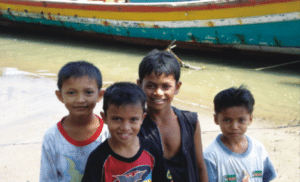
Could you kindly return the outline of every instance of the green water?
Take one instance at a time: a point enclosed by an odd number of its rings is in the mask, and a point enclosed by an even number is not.
[[[182,69],[181,80],[183,84],[179,93],[174,100],[174,105],[182,109],[186,109],[209,114],[213,114],[213,106],[212,102],[215,95],[220,91],[226,88],[243,84],[247,85],[254,96],[256,101],[254,115],[258,119],[269,120],[279,124],[297,124],[299,121],[299,106],[300,84],[299,63],[288,66],[284,66],[276,68],[257,71],[253,69],[294,61],[299,58],[288,56],[270,56],[242,55],[235,52],[231,52],[227,54],[180,50],[174,49],[173,50],[181,60],[191,65],[204,68],[200,70]],[[117,81],[130,81],[135,82],[138,77],[138,66],[144,55],[153,49],[153,47],[130,45],[123,43],[113,43],[97,40],[87,40],[69,36],[29,31],[0,27],[0,66],[2,75],[13,74],[8,68],[14,68],[41,77],[49,77],[56,80],[56,76],[60,68],[69,61],[84,60],[91,62],[97,66],[102,72],[104,81],[108,84]]]

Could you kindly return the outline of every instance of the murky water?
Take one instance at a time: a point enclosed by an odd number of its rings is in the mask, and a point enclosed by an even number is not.
[[[175,98],[174,103],[178,108],[213,114],[213,99],[216,94],[223,89],[234,86],[247,85],[253,94],[256,101],[254,113],[255,117],[275,122],[278,124],[293,124],[299,122],[300,69],[300,63],[269,69],[265,69],[258,71],[253,69],[300,60],[300,58],[289,56],[266,56],[242,55],[235,52],[231,52],[227,54],[215,53],[207,53],[195,51],[177,50],[175,47],[174,51],[181,60],[194,66],[204,68],[200,70],[182,69],[182,73],[181,80],[183,84],[179,94]],[[101,71],[105,82],[124,81],[130,81],[135,82],[138,77],[138,67],[139,63],[146,54],[153,49],[153,47],[130,45],[122,43],[111,43],[98,40],[88,40],[62,35],[48,34],[24,30],[16,30],[4,27],[0,27],[0,67],[2,71],[2,75],[8,75],[16,73],[16,69],[27,74],[35,75],[39,77],[50,77],[55,79],[60,68],[69,61],[84,60],[94,63]]]

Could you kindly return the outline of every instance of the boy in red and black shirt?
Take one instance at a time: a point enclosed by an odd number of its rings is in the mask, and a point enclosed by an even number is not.
[[[152,181],[156,182],[165,181],[173,181],[170,173],[166,168],[162,154],[155,144],[137,136],[146,114],[145,109],[145,105],[147,98],[145,94],[138,85],[131,83],[116,83],[111,86],[105,91],[104,98],[103,112],[100,113],[104,121],[107,125],[111,135],[111,137],[104,142],[93,151],[89,157],[82,182],[94,182],[133,181]]]

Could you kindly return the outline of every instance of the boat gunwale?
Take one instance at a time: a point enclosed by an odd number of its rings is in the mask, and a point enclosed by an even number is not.
[[[86,10],[99,10],[95,7],[101,7],[101,12],[106,10],[102,8],[110,7],[123,8],[129,8],[128,11],[140,11],[138,10],[133,10],[137,7],[144,8],[150,7],[151,8],[156,7],[151,11],[158,12],[183,11],[204,10],[222,9],[229,8],[237,8],[242,7],[263,5],[270,4],[281,3],[296,2],[300,0],[228,0],[230,1],[224,0],[207,0],[195,1],[173,2],[151,3],[124,3],[126,2],[118,3],[113,2],[93,1],[78,1],[56,0],[0,0],[0,3],[9,4],[22,5],[42,7],[53,8],[75,9]],[[111,9],[107,9],[106,11],[111,11]],[[126,9],[122,9],[122,11],[127,11]]]

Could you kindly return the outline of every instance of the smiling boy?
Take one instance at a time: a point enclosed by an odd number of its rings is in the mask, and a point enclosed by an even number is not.
[[[109,133],[107,127],[103,122],[101,118],[93,113],[93,110],[96,105],[102,98],[104,91],[101,91],[102,83],[102,77],[100,72],[93,64],[83,61],[76,62],[71,62],[62,67],[58,75],[58,89],[55,93],[57,97],[65,106],[69,112],[68,116],[63,117],[61,121],[46,131],[43,141],[40,172],[40,181],[81,181],[88,156],[93,150],[109,136]]]
[[[200,125],[198,121],[197,114],[187,111],[183,111],[171,106],[171,103],[175,95],[179,93],[179,90],[182,84],[179,80],[180,76],[180,64],[173,54],[163,51],[154,50],[145,56],[139,66],[139,78],[137,82],[147,95],[147,115],[141,127],[140,136],[155,142],[163,153],[167,166],[170,169],[174,182],[180,182],[186,181],[191,182],[206,182],[208,181],[206,168],[203,157],[201,136]]]
[[[245,135],[248,127],[252,122],[253,117],[252,113],[254,104],[254,99],[249,90],[248,90],[242,86],[239,88],[230,88],[222,91],[217,94],[214,99],[215,114],[214,119],[215,124],[219,125],[222,132],[204,151],[204,156],[208,172],[210,182],[236,181],[243,182],[267,182],[276,178],[276,172],[264,147],[260,142],[250,137]]]
[[[137,136],[140,130],[140,127],[146,114],[145,109],[145,104],[147,99],[145,94],[139,86],[132,83],[123,82],[119,83],[116,83],[107,88],[104,95],[104,103],[103,108],[104,112],[101,112],[101,115],[107,125],[112,136],[104,142],[92,152],[88,160],[82,182],[99,182],[128,181],[167,182],[172,181],[172,177],[168,172],[165,166],[162,154],[154,144]]]

